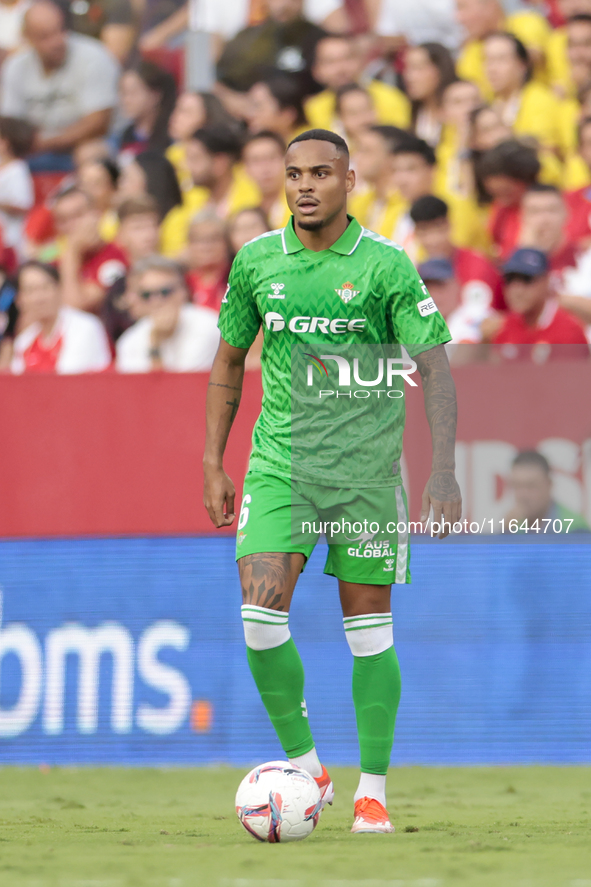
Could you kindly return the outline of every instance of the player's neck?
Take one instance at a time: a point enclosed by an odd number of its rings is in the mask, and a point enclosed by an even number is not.
[[[349,224],[349,219],[344,209],[343,212],[339,214],[325,226],[317,230],[310,231],[303,229],[296,223],[295,230],[299,239],[305,248],[314,251],[321,251],[329,248],[342,236]]]

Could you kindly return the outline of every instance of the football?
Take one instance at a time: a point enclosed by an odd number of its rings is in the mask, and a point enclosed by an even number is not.
[[[320,791],[314,778],[306,771],[286,761],[272,761],[255,767],[244,778],[238,788],[235,801],[237,815],[245,829],[258,841],[273,843],[296,841],[306,838],[316,827],[322,808]]]

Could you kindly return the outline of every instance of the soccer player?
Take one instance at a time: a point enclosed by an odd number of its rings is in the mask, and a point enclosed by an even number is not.
[[[400,691],[400,671],[392,640],[391,582],[408,582],[408,522],[399,469],[404,421],[403,380],[369,389],[385,375],[369,375],[367,354],[403,344],[419,368],[433,443],[432,470],[423,495],[421,520],[426,521],[431,507],[434,521],[455,522],[461,515],[461,497],[454,473],[456,394],[443,344],[451,339],[444,321],[406,254],[393,242],[361,227],[347,212],[346,201],[355,183],[346,142],[333,132],[312,129],[294,138],[286,152],[286,198],[293,217],[284,229],[269,232],[243,246],[234,262],[219,322],[222,337],[211,373],[208,395],[204,501],[215,527],[229,526],[235,520],[235,487],[223,469],[223,452],[240,401],[246,353],[263,325],[262,367],[264,391],[262,411],[254,430],[253,446],[238,523],[237,558],[243,594],[242,614],[250,669],[287,758],[316,777],[325,804],[333,802],[333,784],[316,751],[306,712],[303,666],[288,627],[289,609],[297,579],[319,536],[298,534],[298,526],[338,516],[362,523],[381,513],[391,525],[369,532],[327,531],[329,550],[325,571],[338,579],[346,637],[354,657],[353,690],[361,758],[361,777],[355,797],[353,832],[392,832],[384,794]],[[324,372],[321,392],[314,387],[314,373],[322,363]],[[345,347],[355,359],[344,358]],[[294,449],[305,456],[294,460]],[[355,384],[350,381],[351,362]]]

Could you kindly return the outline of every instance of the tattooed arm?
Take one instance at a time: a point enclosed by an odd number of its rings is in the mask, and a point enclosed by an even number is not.
[[[433,521],[438,522],[442,520],[451,525],[461,518],[461,494],[455,476],[455,444],[457,413],[456,391],[444,345],[438,345],[415,357],[421,377],[423,388],[426,414],[430,425],[433,449],[431,474],[422,496],[421,521],[426,522],[429,515],[430,507],[433,506]],[[449,527],[439,533],[438,538],[443,538],[449,534]]]
[[[204,459],[204,502],[213,523],[218,528],[232,524],[235,516],[234,509],[235,489],[233,483],[223,469],[223,456],[231,427],[237,412],[241,397],[245,360],[248,350],[234,347],[221,339],[212,368],[208,388],[206,407],[206,437]]]

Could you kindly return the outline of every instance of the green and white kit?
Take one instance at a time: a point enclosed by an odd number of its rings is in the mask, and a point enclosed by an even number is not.
[[[253,444],[238,530],[237,558],[257,552],[300,551],[309,557],[318,536],[319,521],[340,521],[344,532],[328,533],[329,553],[325,571],[348,581],[384,584],[409,581],[407,536],[401,529],[407,517],[400,472],[404,418],[404,388],[408,381],[401,345],[411,358],[451,338],[445,322],[408,257],[398,245],[364,228],[351,216],[346,231],[329,249],[317,252],[305,248],[294,231],[293,218],[285,228],[265,234],[243,247],[234,261],[219,318],[220,335],[233,347],[249,348],[262,325],[264,336],[262,355],[263,405],[253,433]]]

